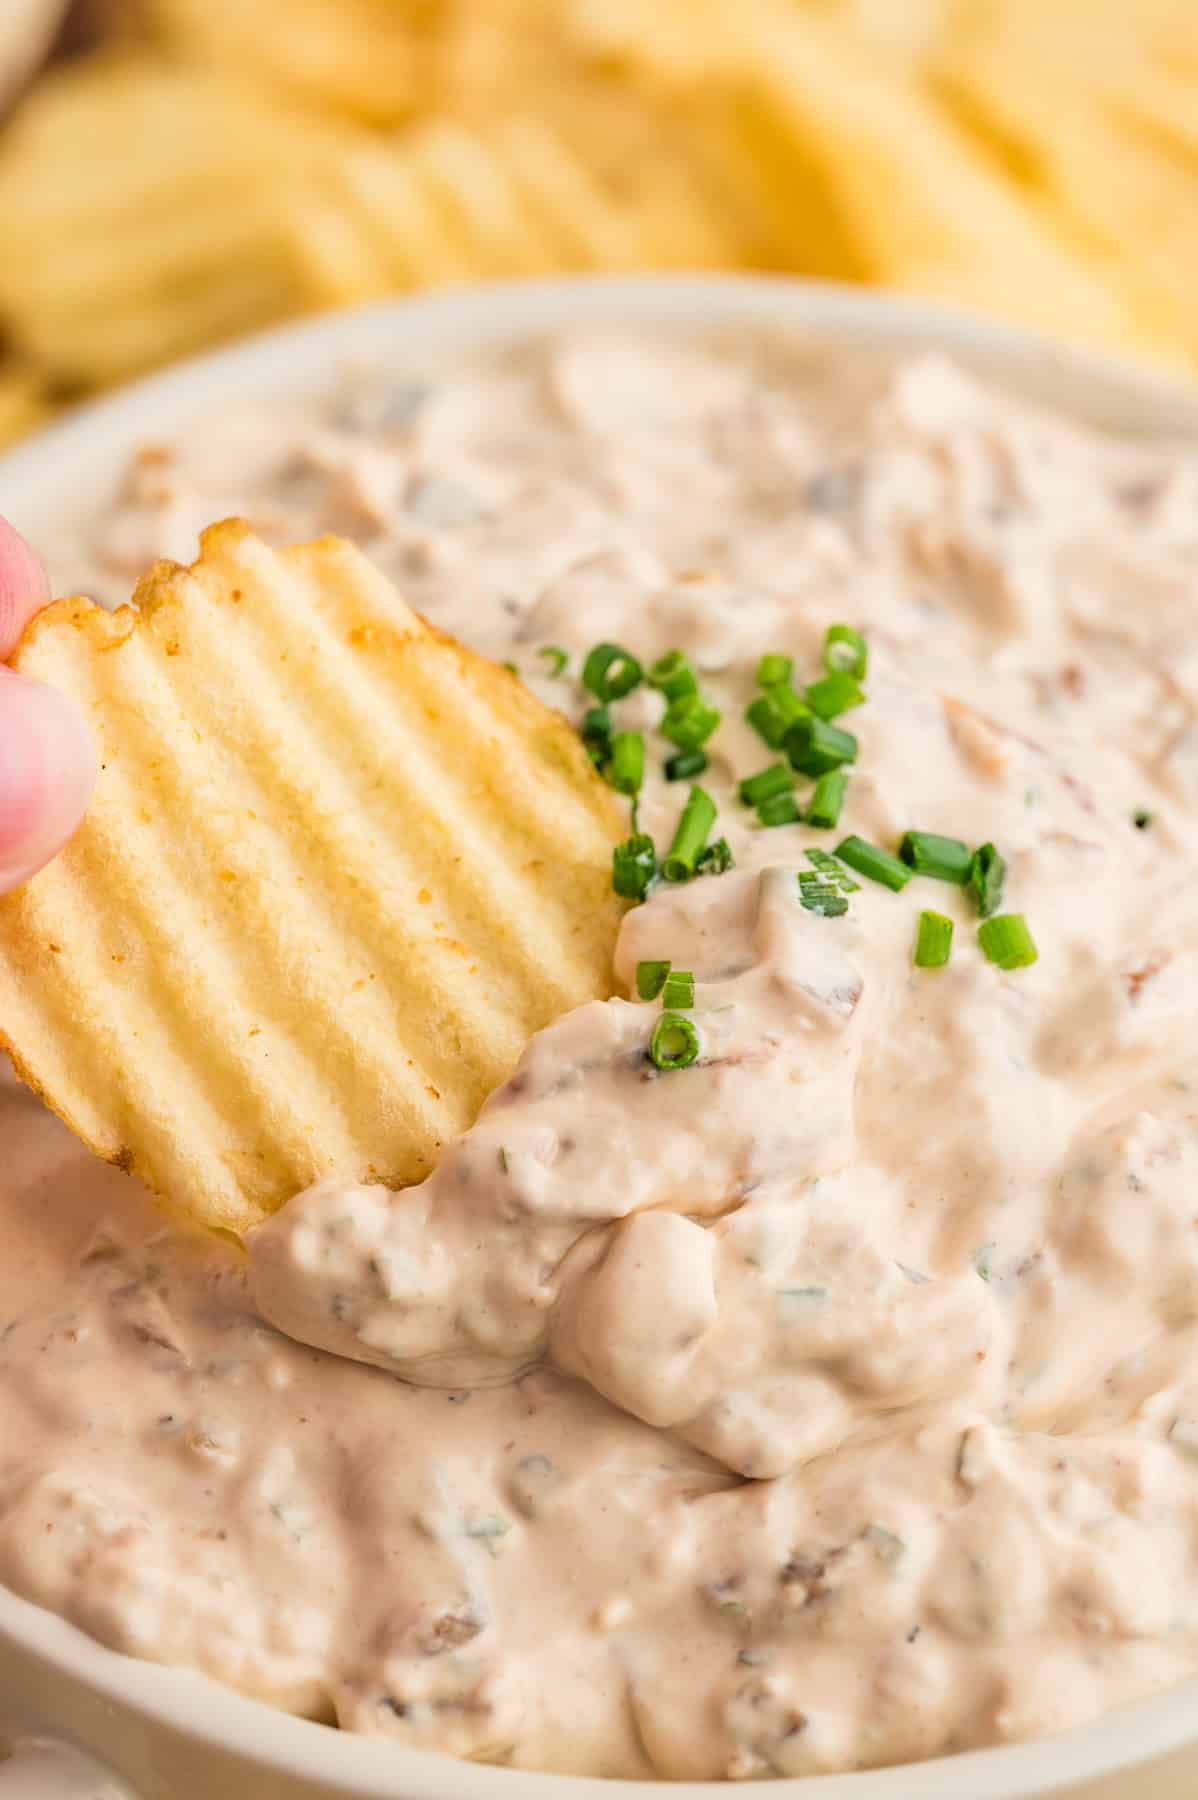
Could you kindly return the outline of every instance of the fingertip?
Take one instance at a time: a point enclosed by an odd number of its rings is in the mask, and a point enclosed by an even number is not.
[[[0,661],[6,659],[15,647],[31,617],[46,603],[49,597],[48,579],[42,563],[25,540],[7,521],[0,517]]]
[[[56,690],[9,671],[0,671],[0,893],[24,882],[54,856],[76,829],[90,801],[96,774],[95,748],[89,729],[70,701]]]

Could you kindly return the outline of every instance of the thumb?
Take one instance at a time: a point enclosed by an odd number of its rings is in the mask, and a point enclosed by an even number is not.
[[[95,779],[95,752],[89,729],[66,697],[55,690],[0,666],[0,894],[24,882],[55,855],[75,829],[88,806]]]

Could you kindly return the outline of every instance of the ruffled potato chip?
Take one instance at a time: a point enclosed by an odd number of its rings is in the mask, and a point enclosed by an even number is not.
[[[420,1179],[514,1066],[530,1034],[567,1008],[608,993],[620,905],[611,890],[611,849],[625,828],[615,799],[593,770],[573,729],[504,670],[429,628],[354,547],[334,538],[276,553],[236,521],[206,531],[195,565],[159,564],[115,615],[81,599],[56,602],[32,624],[15,665],[72,695],[98,738],[100,772],[94,803],[80,832],[54,864],[0,903],[0,1035],[21,1074],[98,1154],[128,1168],[203,1224],[241,1233],[309,1182],[331,1172],[401,1185]]]

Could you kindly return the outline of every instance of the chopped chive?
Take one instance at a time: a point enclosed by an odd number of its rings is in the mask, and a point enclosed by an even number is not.
[[[716,804],[703,788],[693,785],[679,819],[669,852],[662,862],[662,874],[666,880],[674,882],[689,880],[695,873],[697,860],[705,845],[716,816]]]
[[[720,723],[721,715],[718,709],[706,703],[698,693],[691,693],[671,702],[659,725],[660,732],[682,750],[693,750],[705,743]]]
[[[738,788],[739,797],[746,806],[757,806],[773,797],[791,792],[794,784],[793,774],[786,764],[778,762],[741,781]]]
[[[815,776],[856,760],[858,743],[853,735],[809,713],[806,717],[800,717],[788,729],[785,739],[786,753],[793,767],[803,773]]]
[[[905,833],[901,839],[898,852],[900,859],[910,867],[914,874],[962,885],[969,881],[973,864],[973,858],[968,846],[961,840],[932,833],[911,830]]]
[[[584,715],[580,729],[582,740],[592,762],[599,768],[609,763],[612,752],[612,726],[610,712],[604,705],[588,708]]]
[[[657,859],[652,839],[647,834],[635,833],[613,850],[613,890],[622,897],[643,901],[646,897],[657,871]]]
[[[685,780],[701,774],[708,768],[708,757],[702,749],[680,751],[666,759],[663,765],[663,771],[668,781]]]
[[[461,1528],[464,1536],[472,1539],[491,1540],[504,1537],[511,1529],[511,1522],[499,1514],[487,1514],[480,1518],[464,1520]]]
[[[829,720],[863,703],[867,697],[858,682],[851,674],[838,670],[828,674],[804,689],[804,699],[813,712],[822,719]]]
[[[978,928],[978,941],[988,959],[1005,972],[1031,965],[1037,961],[1038,951],[1023,915],[1015,913],[994,916],[985,920]]]
[[[779,746],[785,733],[785,725],[780,711],[775,707],[772,695],[763,694],[754,699],[745,710],[744,718],[771,747]]]
[[[698,682],[693,669],[685,653],[675,648],[657,659],[649,668],[646,679],[650,685],[664,694],[669,702],[698,692]]]
[[[799,822],[803,816],[793,794],[788,793],[771,796],[757,806],[757,818],[763,827],[771,828]]]
[[[501,665],[505,670],[514,676],[519,677],[519,670],[517,664],[510,660],[505,660]]]
[[[756,675],[757,685],[763,689],[769,689],[789,683],[793,670],[793,658],[780,653],[765,653],[759,660]]]
[[[769,689],[758,696],[746,709],[744,717],[772,749],[780,748],[790,726],[797,720],[808,715],[810,710],[792,689],[784,685]]]
[[[614,735],[611,745],[611,759],[606,771],[608,782],[619,792],[627,796],[634,796],[639,793],[643,782],[645,758],[645,744],[643,734],[637,731],[620,731]]]
[[[919,916],[917,938],[914,954],[914,965],[923,968],[938,968],[947,964],[950,958],[954,928],[953,919],[931,910],[922,910]]]
[[[670,960],[640,960],[636,968],[636,988],[639,998],[643,1001],[653,1001],[661,992],[671,969]]]
[[[911,869],[896,857],[856,835],[849,835],[836,848],[836,856],[856,872],[897,892],[906,886],[912,875]]]
[[[841,916],[848,911],[848,900],[834,888],[826,884],[816,883],[800,891],[801,904],[804,908],[826,918]]]
[[[864,636],[854,628],[845,624],[833,624],[826,632],[822,659],[825,670],[829,673],[847,673],[859,681],[864,681],[868,668],[868,647]]]
[[[836,857],[820,848],[806,848],[805,854],[821,878],[831,881],[845,893],[860,892],[860,884],[854,881],[846,868]]]
[[[700,1049],[699,1033],[692,1021],[675,1013],[664,1012],[658,1020],[653,1031],[649,1046],[649,1058],[659,1070],[667,1071],[688,1068],[697,1060]]]
[[[1143,809],[1138,809],[1133,812],[1132,821],[1136,829],[1143,831],[1149,828],[1153,821],[1154,815],[1151,810]]]
[[[700,854],[696,863],[696,873],[702,875],[716,875],[724,873],[734,867],[734,858],[726,838],[722,837],[709,844]]]
[[[870,1523],[865,1528],[862,1534],[863,1539],[869,1541],[880,1558],[886,1563],[893,1566],[898,1564],[906,1554],[907,1546],[903,1538],[879,1523]]]
[[[586,657],[582,673],[582,684],[602,702],[622,698],[638,686],[642,679],[642,669],[638,661],[620,645],[604,642],[595,646]]]
[[[569,662],[569,653],[561,647],[556,645],[546,645],[539,648],[537,653],[547,664],[547,674],[552,678],[557,678],[565,672]]]
[[[695,981],[693,972],[671,970],[667,976],[662,991],[662,1006],[666,1011],[691,1009],[694,1003]]]
[[[835,827],[839,820],[846,794],[848,778],[841,768],[823,773],[817,782],[806,810],[806,821],[810,826],[827,829]]]
[[[983,919],[991,916],[1001,904],[1006,872],[1006,863],[994,844],[990,841],[976,849],[971,859],[968,881],[979,914]]]
[[[824,879],[813,871],[801,871],[798,876],[801,903],[804,908],[824,917],[840,916],[847,912],[849,903],[845,895],[831,882]]]

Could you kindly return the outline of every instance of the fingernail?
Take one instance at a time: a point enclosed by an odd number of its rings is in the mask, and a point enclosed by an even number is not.
[[[0,670],[0,892],[29,878],[60,849],[78,825],[90,799],[95,777],[95,750],[88,727],[69,700],[59,692],[13,672]]]

